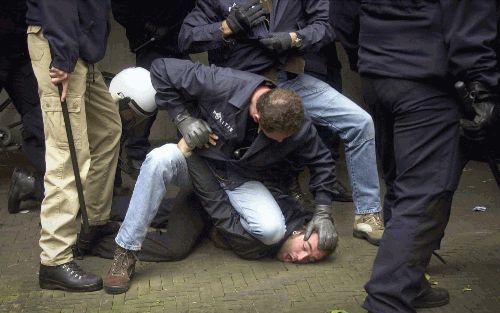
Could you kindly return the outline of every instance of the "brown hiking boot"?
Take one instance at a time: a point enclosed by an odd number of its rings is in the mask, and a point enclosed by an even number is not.
[[[369,242],[374,245],[378,245],[382,237],[384,230],[384,224],[381,211],[376,213],[362,214],[356,214],[353,229],[353,233],[354,237],[358,238],[365,239]]]
[[[118,246],[115,251],[112,265],[104,281],[104,289],[106,293],[113,294],[118,294],[126,292],[130,287],[130,282],[134,274],[135,270],[135,264],[137,259],[135,251],[125,249]]]

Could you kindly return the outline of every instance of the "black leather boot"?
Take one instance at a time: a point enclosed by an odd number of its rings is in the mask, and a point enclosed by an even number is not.
[[[45,289],[70,291],[79,292],[87,292],[100,290],[103,286],[103,282],[100,276],[84,271],[73,261],[57,266],[47,266],[40,264],[39,277],[39,282],[40,288]]]
[[[84,255],[90,254],[92,247],[99,239],[103,237],[117,232],[117,225],[114,223],[108,223],[104,225],[93,226],[89,226],[89,232],[83,232],[83,228],[77,235],[77,240],[73,248],[73,253],[74,257],[78,259],[83,259]]]
[[[449,293],[446,289],[442,288],[432,288],[425,277],[422,283],[422,288],[421,290],[415,299],[413,303],[414,308],[431,308],[443,306],[449,303]]]
[[[15,168],[11,178],[11,182],[8,194],[8,210],[10,214],[19,213],[21,201],[36,197],[35,179],[34,175],[21,168]]]

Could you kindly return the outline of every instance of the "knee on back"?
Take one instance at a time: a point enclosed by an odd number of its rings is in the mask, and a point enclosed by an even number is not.
[[[277,243],[281,241],[284,237],[286,231],[286,227],[283,221],[279,221],[271,219],[267,219],[267,220],[261,223],[261,229],[260,240],[266,245],[272,245]]]

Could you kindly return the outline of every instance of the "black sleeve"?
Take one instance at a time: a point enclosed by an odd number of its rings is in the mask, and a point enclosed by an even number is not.
[[[308,121],[303,128],[304,135],[302,137],[303,145],[296,151],[292,154],[291,159],[294,163],[302,164],[308,167],[310,172],[310,180],[309,184],[310,190],[314,197],[316,204],[331,204],[333,198],[332,189],[336,180],[335,173],[335,162],[330,152],[323,143],[317,133],[316,128],[312,125],[311,121]]]
[[[220,28],[222,25],[223,17],[214,0],[198,0],[195,7],[185,18],[179,34],[178,43],[179,48],[182,52],[197,53],[207,51],[221,47],[225,44]]]
[[[49,43],[52,56],[52,61],[51,65],[59,69],[69,73],[73,72],[79,56],[79,23],[78,0],[43,0],[45,1],[38,1],[41,13],[41,21],[44,33]]]
[[[248,234],[241,224],[239,215],[231,205],[227,195],[221,187],[211,171],[203,159],[195,154],[186,159],[194,190],[200,201],[203,208],[207,212],[216,228],[223,236],[234,252],[239,256],[246,259],[256,259],[268,256],[270,252],[274,247],[265,245],[257,239]]]
[[[450,72],[457,80],[472,81],[479,81],[491,87],[498,87],[500,80],[500,73],[497,66],[496,42],[498,34],[498,1],[488,0],[489,1],[466,0],[456,1],[455,11],[450,25],[447,29],[447,38],[449,41],[449,48]]]
[[[347,53],[351,70],[357,71],[358,54],[359,46],[359,38],[360,24],[359,20],[360,6],[360,0],[331,0],[333,4],[333,20],[335,33]]]
[[[317,51],[324,46],[333,41],[334,37],[332,27],[329,20],[330,14],[330,0],[309,0],[305,2],[304,11],[304,15],[306,18],[306,26],[296,32],[302,40],[302,43],[299,50],[306,51]]]
[[[112,0],[111,5],[113,16],[116,21],[125,28],[127,38],[130,44],[130,48],[133,49],[137,47],[145,41],[147,36],[144,31],[144,26],[142,22],[140,17],[141,11],[137,4],[137,3],[141,1],[133,0]]]

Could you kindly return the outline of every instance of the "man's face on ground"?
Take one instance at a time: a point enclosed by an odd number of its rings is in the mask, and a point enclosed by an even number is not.
[[[319,238],[318,234],[315,231],[310,237],[308,241],[304,241],[304,233],[301,231],[291,235],[284,243],[278,253],[277,256],[278,259],[284,262],[305,264],[303,263],[310,263],[318,261],[326,257],[327,255],[326,251],[319,250],[318,246]]]

